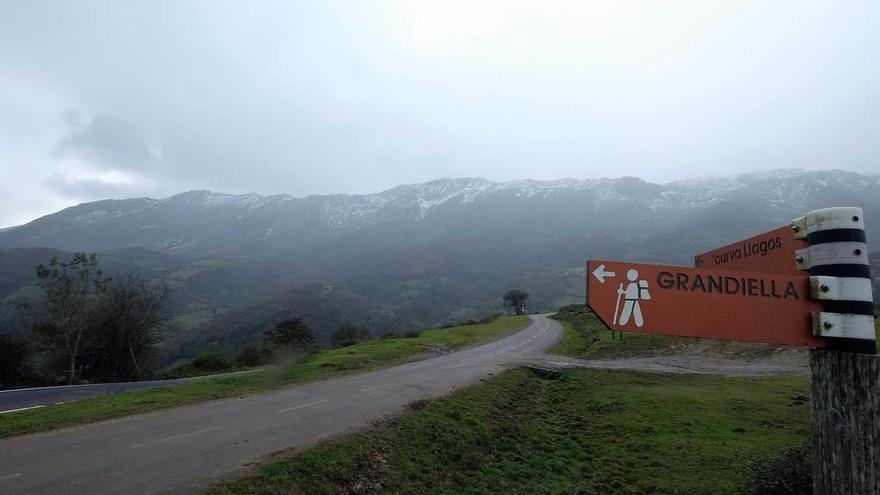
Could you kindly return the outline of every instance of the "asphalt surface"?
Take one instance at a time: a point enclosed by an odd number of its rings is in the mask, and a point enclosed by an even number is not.
[[[326,438],[359,430],[385,416],[397,413],[407,404],[443,394],[540,355],[557,341],[562,331],[558,323],[543,316],[534,316],[532,325],[513,335],[497,341],[428,359],[371,372],[306,384],[242,398],[221,400],[48,432],[0,439],[0,494],[117,494],[194,493],[203,489],[213,482],[242,474],[252,465],[274,452],[294,447],[303,447]]]
[[[95,396],[114,394],[127,391],[140,390],[163,387],[217,376],[247,373],[249,371],[188,378],[115,383],[111,383],[42,387],[5,390],[0,390],[0,414],[35,408],[42,406],[62,403]]]

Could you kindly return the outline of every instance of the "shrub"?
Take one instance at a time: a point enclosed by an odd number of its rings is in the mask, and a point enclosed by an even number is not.
[[[286,347],[291,351],[308,349],[314,343],[314,335],[310,328],[299,318],[291,318],[278,323],[273,327],[264,332],[264,340],[269,343]]]
[[[352,345],[361,341],[369,339],[370,333],[366,327],[359,327],[349,322],[345,322],[335,331],[331,337],[331,342],[334,347],[346,347]]]
[[[492,323],[496,319],[498,315],[489,315],[484,317],[476,318],[470,318],[466,320],[458,322],[447,322],[437,328],[441,329],[446,329],[455,327],[460,326],[468,326],[485,324]]]
[[[235,357],[235,364],[239,367],[256,367],[268,363],[271,358],[271,347],[259,342],[253,342],[241,349]]]
[[[492,323],[497,317],[497,315],[489,315],[484,317],[476,318],[471,318],[460,324],[463,326],[480,325]]]
[[[5,386],[11,386],[30,382],[32,374],[29,361],[32,350],[25,341],[14,336],[6,334],[0,334],[0,385]]]
[[[386,332],[381,335],[380,340],[389,339],[412,338],[416,338],[420,336],[421,332],[419,331],[410,331],[405,333],[391,332]]]
[[[236,369],[232,357],[226,354],[218,352],[210,352],[201,355],[187,362],[176,366],[171,369],[160,374],[161,378],[179,378],[203,375],[227,371],[232,371]]]
[[[198,370],[203,371],[222,371],[234,368],[234,364],[232,358],[226,354],[217,352],[211,352],[200,355],[191,361],[192,366]]]

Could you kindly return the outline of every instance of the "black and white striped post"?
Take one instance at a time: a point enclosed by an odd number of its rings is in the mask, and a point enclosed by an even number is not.
[[[805,239],[809,247],[796,252],[797,267],[810,273],[811,298],[822,302],[822,311],[812,315],[814,335],[824,337],[826,348],[810,350],[813,481],[814,494],[880,494],[880,394],[877,387],[880,374],[880,359],[876,355],[876,342],[871,278],[862,209],[852,207],[841,207],[813,211],[793,222],[794,237]]]

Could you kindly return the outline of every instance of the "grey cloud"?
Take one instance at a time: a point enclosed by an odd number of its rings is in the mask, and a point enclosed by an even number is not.
[[[54,151],[56,157],[75,157],[105,169],[116,169],[141,171],[145,170],[154,171],[158,163],[157,158],[147,145],[146,141],[141,133],[136,127],[122,119],[106,114],[99,114],[89,119],[85,119],[76,111],[68,110],[63,113],[63,119],[70,127],[69,132],[61,138]]]
[[[305,194],[373,191],[444,176],[480,176],[492,179],[635,176],[656,182],[706,175],[725,175],[782,167],[837,168],[880,173],[880,100],[875,96],[880,74],[872,63],[880,52],[880,1],[855,0],[842,9],[833,2],[751,2],[708,6],[703,0],[672,2],[560,2],[329,0],[324,2],[161,0],[149,1],[7,2],[0,17],[0,166],[29,171],[0,175],[0,185],[26,196],[61,194],[69,201],[133,194],[169,195],[188,188],[241,192]],[[149,180],[149,186],[119,186],[64,173],[67,157],[82,160],[98,171],[125,171]],[[12,97],[19,117],[3,120]]]
[[[71,198],[121,198],[144,195],[142,185],[134,184],[125,184],[109,182],[91,178],[79,178],[67,176],[60,174],[53,174],[45,180],[44,185],[51,190],[63,196]]]

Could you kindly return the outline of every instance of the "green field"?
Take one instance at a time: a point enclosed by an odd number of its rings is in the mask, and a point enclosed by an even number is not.
[[[694,341],[690,338],[634,333],[617,333],[613,335],[595,315],[583,305],[571,305],[560,309],[554,317],[562,323],[564,332],[559,342],[549,353],[578,358],[612,358],[655,353],[674,346]]]
[[[511,371],[437,401],[418,404],[397,419],[384,422],[368,432],[322,443],[292,458],[261,467],[254,475],[212,488],[209,495],[253,494],[420,493],[461,494],[654,494],[735,494],[753,477],[753,466],[765,464],[763,460],[805,440],[809,430],[807,379],[800,377],[738,378],[698,375],[659,375],[593,370],[568,370],[556,379],[542,378],[522,369]]]
[[[416,337],[379,339],[337,349],[315,351],[299,362],[283,369],[269,368],[251,373],[206,379],[175,386],[92,398],[38,409],[0,415],[0,437],[50,429],[161,409],[208,400],[246,394],[303,382],[336,376],[350,372],[397,364],[421,355],[443,352],[500,338],[526,327],[529,323],[527,316],[500,317],[489,323],[423,331]]]

